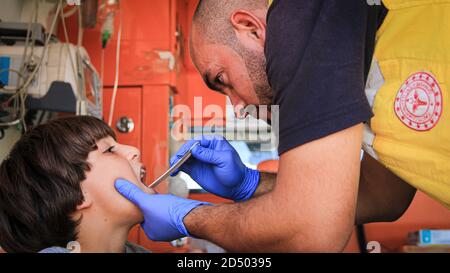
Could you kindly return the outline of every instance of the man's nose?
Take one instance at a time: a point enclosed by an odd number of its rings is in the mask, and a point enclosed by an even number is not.
[[[245,110],[246,104],[243,100],[236,96],[229,96],[231,102],[233,106],[234,111],[236,119],[241,119],[245,118],[248,114]]]

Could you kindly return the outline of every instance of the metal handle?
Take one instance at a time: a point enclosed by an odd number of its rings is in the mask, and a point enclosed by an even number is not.
[[[131,118],[124,116],[125,117],[120,117],[116,124],[116,126],[117,130],[121,133],[129,133],[133,131],[135,126],[134,122]]]

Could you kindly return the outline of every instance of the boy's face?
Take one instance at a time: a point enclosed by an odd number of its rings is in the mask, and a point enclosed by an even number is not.
[[[116,179],[121,178],[126,179],[135,184],[146,193],[155,193],[144,185],[146,169],[141,162],[140,152],[137,148],[117,143],[112,137],[106,137],[96,142],[98,149],[89,153],[88,162],[91,166],[91,170],[86,173],[86,178],[81,184],[85,199],[93,203],[91,208],[99,211],[105,219],[105,221],[110,221],[115,224],[133,225],[142,222],[143,218],[142,214],[138,208],[116,191],[114,184]]]

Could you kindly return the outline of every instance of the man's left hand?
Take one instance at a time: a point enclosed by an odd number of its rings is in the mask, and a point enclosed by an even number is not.
[[[209,203],[196,201],[183,198],[168,194],[147,194],[134,184],[126,180],[118,179],[115,183],[116,190],[137,206],[142,212],[144,216],[144,221],[141,225],[149,238],[154,241],[170,241],[181,238],[181,237],[190,236],[183,222],[184,217],[191,211],[197,207],[203,205],[209,205]]]

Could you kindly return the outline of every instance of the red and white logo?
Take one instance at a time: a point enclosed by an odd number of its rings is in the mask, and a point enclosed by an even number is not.
[[[443,105],[441,89],[434,75],[428,72],[418,72],[409,77],[399,90],[395,99],[394,109],[396,114],[400,121],[410,128],[419,131],[427,131],[432,129],[438,122],[442,113]]]

